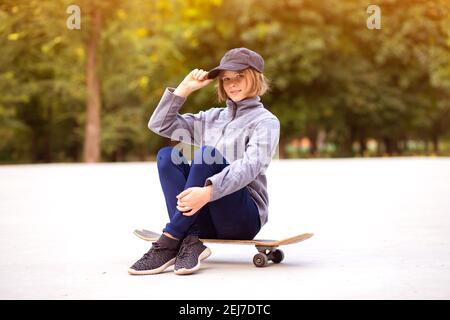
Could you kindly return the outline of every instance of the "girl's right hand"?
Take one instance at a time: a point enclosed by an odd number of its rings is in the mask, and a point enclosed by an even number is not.
[[[208,72],[201,69],[194,69],[188,74],[176,89],[173,93],[179,96],[186,97],[191,93],[207,85],[213,81],[213,79],[207,79]]]

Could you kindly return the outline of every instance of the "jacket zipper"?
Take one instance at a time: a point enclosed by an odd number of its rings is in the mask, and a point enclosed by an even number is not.
[[[214,147],[215,148],[222,138],[228,125],[235,119],[237,111],[237,106],[235,103],[234,107],[232,119],[227,123],[225,125],[223,129],[222,130],[221,135],[217,141]]]

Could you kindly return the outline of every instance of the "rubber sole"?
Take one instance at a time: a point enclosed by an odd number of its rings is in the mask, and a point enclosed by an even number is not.
[[[163,265],[158,268],[150,270],[135,270],[131,268],[128,269],[128,273],[132,275],[148,275],[157,274],[162,272],[169,267],[175,264],[176,258],[176,257],[167,262]]]
[[[200,269],[200,262],[203,260],[207,259],[211,254],[211,250],[208,248],[207,248],[199,255],[198,260],[198,262],[196,266],[190,269],[183,268],[176,270],[174,270],[175,274],[180,275],[188,275],[193,273]]]

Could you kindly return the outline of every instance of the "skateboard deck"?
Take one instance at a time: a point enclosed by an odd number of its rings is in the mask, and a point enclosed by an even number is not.
[[[234,244],[247,245],[254,245],[259,253],[254,256],[253,263],[258,267],[262,267],[267,266],[269,260],[275,263],[280,263],[284,258],[284,253],[277,247],[284,245],[294,244],[303,241],[312,237],[313,233],[305,233],[297,235],[291,237],[279,240],[258,239],[250,240],[243,240],[235,239],[237,240],[223,239],[199,239],[203,242],[208,243]],[[141,230],[135,230],[134,233],[137,237],[147,241],[156,241],[162,234],[143,229]]]

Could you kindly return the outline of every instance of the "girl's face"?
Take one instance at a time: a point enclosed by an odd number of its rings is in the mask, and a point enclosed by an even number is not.
[[[232,100],[236,102],[240,101],[246,98],[248,94],[249,88],[249,79],[243,71],[223,71],[220,76],[221,76],[223,87],[228,97]]]

